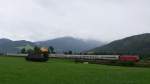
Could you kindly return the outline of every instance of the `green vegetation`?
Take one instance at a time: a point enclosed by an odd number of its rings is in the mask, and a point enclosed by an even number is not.
[[[53,46],[49,46],[49,48],[48,49],[50,54],[55,54],[56,53],[54,47]]]
[[[27,44],[28,45],[17,47],[17,48],[21,49],[25,48],[26,50],[33,49],[34,49],[34,46]]]
[[[96,54],[136,54],[141,56],[141,58],[145,58],[150,56],[150,34],[148,33],[145,34],[137,35],[129,37],[119,40],[114,41],[109,44],[106,45],[101,47],[96,48],[90,51],[89,52],[89,53]]]
[[[34,47],[30,45],[26,45],[26,46],[17,47],[20,49],[20,53],[25,54],[26,54],[33,51],[34,49]],[[35,47],[36,47],[36,46],[35,45]]]
[[[43,63],[39,62],[28,62],[24,60],[26,59],[19,57],[21,58],[9,57],[0,57],[0,83],[3,84],[149,84],[150,82],[150,69],[148,68],[137,68],[127,67],[109,66],[101,65],[89,64],[85,64],[75,63],[71,61],[65,60],[60,60],[52,59],[47,62]]]
[[[7,39],[0,39],[0,53],[5,53],[3,54],[8,53],[19,53],[22,48],[27,48],[25,49],[33,48],[31,47],[36,45],[35,44],[31,42],[23,40],[18,41],[14,41]]]

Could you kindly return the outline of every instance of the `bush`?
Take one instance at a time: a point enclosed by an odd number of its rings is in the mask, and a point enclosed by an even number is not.
[[[133,62],[120,62],[119,65],[124,66],[134,66],[136,64]]]

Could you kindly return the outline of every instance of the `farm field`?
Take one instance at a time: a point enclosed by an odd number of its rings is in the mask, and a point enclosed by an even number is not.
[[[105,65],[87,64],[75,63],[71,61],[67,60],[54,59],[50,59],[49,61],[44,63],[38,62],[27,62],[24,58],[18,57],[0,57],[0,84],[149,84],[150,82],[150,68],[143,68],[129,67],[109,66]]]

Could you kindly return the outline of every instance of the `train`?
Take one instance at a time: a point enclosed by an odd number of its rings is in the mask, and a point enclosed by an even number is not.
[[[81,59],[82,59],[85,60],[83,59],[88,60],[100,60],[113,61],[128,62],[138,62],[140,59],[141,58],[137,55],[71,55],[57,54],[52,54],[54,55],[50,55],[50,57],[61,58],[76,59],[76,60]]]
[[[71,55],[57,54],[49,54],[49,58],[59,58],[70,59],[81,60],[79,59],[84,60],[98,60],[102,61],[101,60],[110,62],[108,61],[114,61],[114,62],[118,61],[123,62],[136,62],[140,61],[140,56],[138,55]],[[8,54],[6,55],[11,56],[26,57],[27,56],[28,58],[28,55],[26,54]]]

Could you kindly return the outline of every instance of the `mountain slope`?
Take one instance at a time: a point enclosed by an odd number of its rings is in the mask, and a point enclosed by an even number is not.
[[[11,42],[12,42],[12,41],[8,39],[3,38],[1,39],[0,40],[0,44]]]
[[[23,47],[28,45],[35,46],[35,44],[31,42],[23,40],[18,41],[14,41],[7,39],[0,39],[0,53],[15,53],[20,52],[21,48],[19,47]]]
[[[53,46],[55,48],[56,52],[62,53],[63,52],[71,50],[74,52],[80,52],[88,50],[99,46],[103,45],[103,43],[98,41],[90,40],[85,41],[80,39],[78,39],[71,37],[61,37],[63,38],[59,38],[51,40],[44,41],[38,42],[36,42],[37,45],[49,47],[49,46]]]
[[[79,52],[89,50],[102,45],[103,43],[98,41],[90,40],[85,41],[83,40],[70,37],[64,37],[62,38],[58,38],[50,40],[37,42],[33,42],[22,40],[18,41],[14,41],[7,39],[0,39],[0,53],[15,53],[20,52],[21,49],[24,48],[28,49],[29,48],[31,49],[32,48],[36,45],[43,47],[47,47],[52,46],[55,48],[56,52],[60,53],[71,50],[74,52]]]
[[[150,33],[146,33],[146,34],[137,35],[129,37],[119,40],[109,43],[111,44],[105,45],[101,47],[96,48],[90,51],[91,52],[98,54],[105,53],[115,53],[113,54],[118,53],[133,54],[150,54]]]

